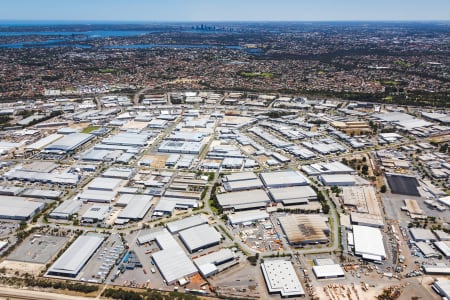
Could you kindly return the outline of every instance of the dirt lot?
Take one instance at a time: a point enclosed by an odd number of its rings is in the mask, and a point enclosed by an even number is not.
[[[144,155],[141,160],[150,160],[152,161],[151,166],[153,168],[159,169],[163,169],[165,168],[165,164],[168,157],[167,155]]]
[[[25,274],[26,273],[31,274],[36,276],[40,274],[41,270],[45,268],[45,264],[29,263],[14,261],[13,261],[6,260],[1,263],[0,264],[0,269],[5,268],[7,274],[16,275],[13,273],[18,272],[21,274]]]

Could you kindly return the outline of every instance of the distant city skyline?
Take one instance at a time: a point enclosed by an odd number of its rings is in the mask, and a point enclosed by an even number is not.
[[[0,21],[49,21],[53,20],[68,21],[77,21],[164,22],[203,21],[207,22],[218,21],[415,21],[450,20],[450,0],[380,0],[376,1],[350,0],[339,1],[333,0],[277,0],[231,0],[223,1],[201,0],[127,0],[4,0],[0,12]]]

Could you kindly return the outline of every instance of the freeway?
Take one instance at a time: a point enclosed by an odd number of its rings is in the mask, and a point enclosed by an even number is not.
[[[91,300],[94,298],[87,297],[75,296],[45,292],[28,290],[20,289],[16,289],[5,287],[0,287],[0,299],[21,300]]]

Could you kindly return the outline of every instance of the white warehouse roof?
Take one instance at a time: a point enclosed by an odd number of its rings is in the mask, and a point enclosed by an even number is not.
[[[219,203],[224,209],[228,209],[233,208],[237,210],[240,209],[251,208],[264,207],[270,202],[270,198],[268,196],[264,191],[260,189],[255,190],[243,191],[218,194],[216,196]]]
[[[103,242],[104,238],[103,236],[93,235],[83,235],[78,238],[59,258],[50,268],[48,272],[49,275],[61,276],[75,278],[90,258]]]
[[[188,250],[191,252],[193,252],[200,249],[209,247],[216,244],[220,243],[221,238],[221,234],[215,229],[206,224],[201,225],[184,230],[179,233],[180,238],[183,242]]]
[[[371,258],[378,257],[375,259],[380,261],[386,257],[382,234],[380,229],[366,226],[353,225],[353,231],[355,255],[360,255],[364,257]]]
[[[208,218],[206,215],[202,214],[198,214],[183,219],[167,223],[167,225],[166,225],[168,229],[171,233],[178,233],[178,232],[189,228],[208,223]]]
[[[268,188],[283,187],[294,186],[298,186],[309,185],[306,179],[301,173],[297,171],[287,170],[288,171],[270,172],[261,173],[260,176],[264,184]]]
[[[293,266],[290,261],[280,260],[274,260],[272,261],[266,261],[263,263],[261,263],[261,267],[265,280],[268,289],[270,293],[274,293],[279,292],[282,297],[286,297],[299,296],[305,295],[305,293],[297,275]]]

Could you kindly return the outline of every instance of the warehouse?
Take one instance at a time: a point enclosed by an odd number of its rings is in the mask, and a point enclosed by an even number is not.
[[[181,209],[185,210],[190,208],[194,208],[198,207],[198,201],[193,199],[174,198],[170,197],[161,197],[160,200],[154,209],[154,215],[158,216],[167,215],[171,215],[175,209]]]
[[[300,172],[296,171],[287,170],[287,171],[274,172],[270,172],[260,173],[260,177],[264,184],[268,188],[276,188],[296,186],[305,186],[309,184],[306,179]]]
[[[345,277],[344,272],[340,265],[338,264],[332,264],[330,265],[319,265],[313,266],[312,270],[315,275],[317,279],[341,278]]]
[[[450,280],[438,280],[433,283],[432,288],[441,296],[446,299],[450,298]]]
[[[357,225],[353,225],[353,235],[354,247],[355,255],[362,256],[363,259],[380,262],[386,258],[386,254],[383,241],[382,232],[377,228],[370,227],[366,226]]]
[[[38,198],[45,199],[49,199],[56,200],[60,198],[62,194],[62,191],[56,190],[51,190],[33,189],[27,189],[20,195],[23,197]]]
[[[222,180],[224,189],[229,192],[236,191],[250,190],[254,189],[258,189],[263,187],[261,180],[257,177],[255,173],[251,172],[242,172],[238,173],[234,173],[229,175],[225,175]]]
[[[168,230],[172,233],[177,233],[183,230],[187,229],[204,224],[208,224],[208,218],[206,215],[202,214],[197,214],[180,220],[169,222],[166,226]]]
[[[65,153],[72,152],[81,146],[93,139],[95,135],[80,133],[70,134],[65,136],[49,145],[44,148],[44,152],[55,153]]]
[[[145,147],[147,144],[148,139],[152,136],[152,134],[144,132],[135,133],[133,132],[122,132],[118,134],[102,140],[102,143],[108,145],[113,145],[128,146],[138,148]]]
[[[426,218],[426,215],[425,217],[424,212],[420,207],[417,201],[413,199],[404,199],[405,205],[404,209],[403,207],[402,209],[406,210],[409,214],[409,216],[413,219],[419,219]]]
[[[125,208],[118,214],[118,219],[123,219],[136,221],[138,220],[142,220],[147,213],[150,209],[152,205],[152,201],[153,197],[148,195],[132,195],[132,196]]]
[[[438,257],[438,253],[428,244],[425,242],[417,242],[416,245],[419,249],[423,255],[423,257],[427,258],[434,257]]]
[[[45,207],[45,203],[34,201],[29,201],[32,200],[28,198],[24,198],[13,196],[0,196],[0,219],[24,220],[28,220]]]
[[[77,195],[77,199],[78,199],[84,202],[109,203],[113,201],[117,193],[112,191],[86,189],[82,192]]]
[[[96,177],[87,185],[87,189],[91,190],[112,191],[119,187],[122,182],[122,180],[117,178],[110,178]]]
[[[99,235],[84,235],[79,237],[78,237],[76,241],[64,252],[48,270],[47,275],[52,276],[58,276],[63,277],[76,278],[81,270],[99,247],[103,243],[104,237]]]
[[[228,215],[228,219],[230,224],[233,225],[248,225],[253,224],[257,222],[262,221],[269,219],[269,215],[266,211],[256,210],[252,210],[248,211],[236,212]]]
[[[329,232],[329,229],[327,224],[328,220],[327,218],[320,215],[309,214],[305,215],[290,215],[278,218],[282,229],[290,245],[301,245],[323,243],[327,243],[329,240],[328,236]]]
[[[351,223],[355,225],[370,226],[368,227],[383,228],[384,226],[384,220],[382,216],[381,215],[377,215],[365,213],[355,212],[351,212],[350,215]]]
[[[434,244],[438,250],[442,253],[445,258],[450,258],[450,242],[448,241],[437,241],[439,242],[435,242]]]
[[[283,205],[287,205],[306,204],[310,201],[317,200],[317,195],[315,191],[309,186],[292,186],[294,187],[275,188],[269,190],[269,194],[274,202],[280,203],[279,202],[283,203]]]
[[[170,153],[191,154],[199,154],[203,148],[204,144],[200,142],[195,142],[177,141],[163,140],[158,149],[159,152]]]
[[[93,205],[82,215],[81,220],[84,223],[92,223],[103,222],[104,220],[108,215],[110,211],[111,207],[108,205]]]
[[[336,162],[326,163],[317,163],[309,165],[306,165],[302,166],[302,171],[304,171],[307,175],[312,176],[322,175],[327,174],[352,174],[356,171],[346,165],[338,161],[334,161]]]
[[[437,241],[437,238],[430,229],[420,228],[411,228],[409,229],[412,239],[417,242],[423,241],[424,242],[432,242]]]
[[[54,133],[56,134],[51,134],[47,136],[46,136],[34,143],[25,147],[25,150],[33,151],[34,150],[41,150],[46,146],[58,140],[63,137],[63,135]]]
[[[13,169],[3,174],[3,176],[10,180],[17,180],[35,182],[51,183],[55,184],[72,185],[76,185],[79,181],[80,177],[76,174],[66,173],[58,173],[36,172],[32,172],[25,170],[17,169]]]
[[[340,174],[338,175],[321,175],[319,176],[319,180],[326,186],[352,186],[356,185],[356,180],[354,176],[352,175],[344,174]]]
[[[261,270],[262,270],[267,288],[270,294],[277,293],[281,294],[281,297],[289,297],[304,296],[305,293],[293,266],[290,261],[280,260],[267,260],[261,263]]]
[[[219,272],[218,266],[222,265],[226,263],[234,260],[234,264],[239,263],[235,259],[234,253],[228,248],[225,248],[215,252],[196,258],[193,261],[199,270],[203,277],[207,278]],[[225,266],[230,266],[230,263]]]
[[[270,198],[268,196],[263,190],[258,189],[256,190],[242,191],[226,193],[216,195],[217,200],[224,210],[242,210],[258,208],[263,208],[267,206],[270,202]]]
[[[152,254],[152,258],[159,271],[168,285],[176,283],[176,281],[195,274],[199,271],[198,270],[175,239],[166,229],[164,229],[159,231],[146,234],[139,236],[137,242],[141,245],[154,240],[156,241],[161,250]]]
[[[190,253],[191,253],[214,246],[219,244],[222,238],[221,234],[215,229],[207,224],[196,226],[179,232],[179,236],[182,241]]]
[[[82,205],[82,201],[81,201],[74,199],[70,199],[72,200],[67,200],[63,202],[54,209],[49,215],[50,218],[57,219],[68,219],[80,209]]]
[[[134,174],[134,170],[131,168],[125,168],[109,167],[102,175],[102,177],[109,178],[116,178],[126,180],[130,179]]]

